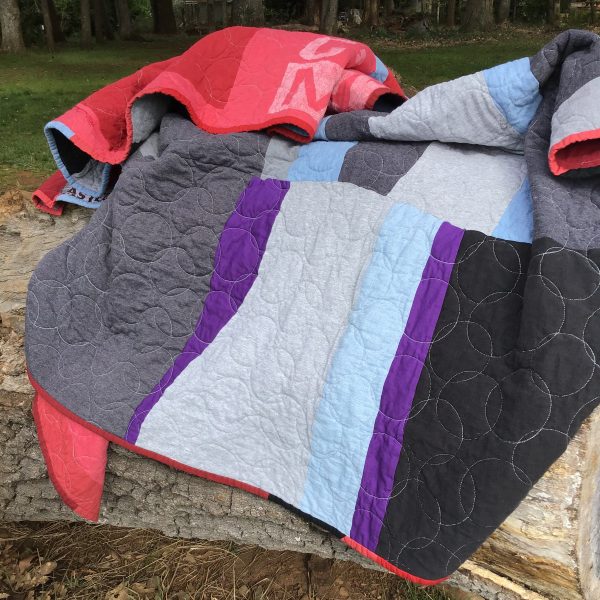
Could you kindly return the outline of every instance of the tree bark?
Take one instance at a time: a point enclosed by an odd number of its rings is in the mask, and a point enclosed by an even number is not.
[[[338,0],[322,0],[321,7],[320,22],[319,31],[327,35],[334,35],[337,31]]]
[[[587,420],[566,451],[534,487],[521,505],[447,583],[477,594],[487,600],[598,600],[600,596],[600,453],[600,409]],[[0,197],[0,376],[0,521],[76,520],[74,514],[62,503],[49,481],[37,440],[30,410],[32,393],[26,374],[23,347],[25,300],[28,279],[43,254],[81,230],[92,213],[80,207],[68,207],[62,217],[54,218],[34,210],[29,197],[15,192]],[[239,541],[278,550],[290,550],[355,561],[374,569],[375,565],[347,548],[337,539],[280,506],[239,490],[195,477],[111,445],[100,523],[132,527],[150,527],[176,537]]]
[[[549,26],[553,28],[557,27],[559,25],[560,17],[560,2],[556,0],[547,0],[547,8],[546,21]]]
[[[319,26],[320,22],[321,6],[321,2],[318,0],[306,0],[305,5],[305,10],[304,21],[306,25],[313,26]]]
[[[498,0],[495,9],[495,19],[497,24],[503,24],[508,21],[510,14],[510,10],[511,0]]]
[[[1,50],[8,52],[19,52],[25,49],[21,26],[21,18],[18,0],[0,0],[0,29],[2,36],[2,41]]]
[[[177,29],[172,0],[151,0],[153,19],[154,33],[161,34],[173,34],[177,33]]]
[[[384,0],[384,12],[386,24],[387,24],[387,22],[393,15],[395,7],[394,0]]]
[[[454,27],[456,24],[456,6],[457,0],[448,0],[447,4],[446,23],[447,27]]]
[[[489,31],[494,27],[493,8],[493,0],[466,0],[462,26],[462,30],[469,32],[482,32]]]
[[[365,0],[365,20],[368,25],[375,27],[379,25],[379,0]]]
[[[94,28],[95,38],[97,43],[101,43],[105,41],[106,37],[105,32],[105,15],[104,0],[94,0]]]
[[[62,30],[61,21],[54,2],[53,0],[48,0],[48,4],[51,22],[52,22],[53,36],[55,42],[65,42],[66,39]]]
[[[81,30],[80,39],[82,47],[87,48],[91,47],[92,43],[91,21],[90,4],[90,0],[80,0],[81,20]]]
[[[41,0],[41,10],[43,19],[45,36],[47,45],[50,52],[54,52],[55,46],[54,30],[50,11],[49,2],[48,0]]]
[[[128,0],[116,0],[119,26],[119,36],[121,40],[126,40],[131,39],[133,33]]]

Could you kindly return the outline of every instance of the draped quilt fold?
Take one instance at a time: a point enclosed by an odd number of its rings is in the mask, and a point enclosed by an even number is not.
[[[144,139],[118,156],[123,172],[84,230],[45,256],[33,274],[28,294],[26,340],[28,368],[36,393],[34,416],[51,478],[66,503],[89,520],[99,515],[108,440],[183,470],[247,490],[296,510],[393,572],[423,584],[446,579],[500,525],[567,445],[579,426],[598,404],[600,335],[600,91],[600,37],[588,32],[568,31],[533,56],[428,88],[391,110],[345,110],[330,101],[308,129],[308,143],[259,131],[216,132],[171,104],[147,127]],[[383,79],[383,66],[374,59],[364,76]],[[298,123],[284,119],[277,123],[279,133]],[[303,41],[325,48],[317,36]],[[229,93],[238,94],[239,74]],[[244,82],[258,75],[248,69]]]

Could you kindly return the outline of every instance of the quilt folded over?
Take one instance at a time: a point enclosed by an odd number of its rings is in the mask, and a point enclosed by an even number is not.
[[[45,133],[58,168],[72,188],[56,199],[96,208],[107,190],[112,166],[123,163],[135,148],[145,141],[156,128],[165,114],[176,107],[182,108],[197,126],[211,133],[229,133],[270,128],[290,138],[305,142],[312,140],[326,111],[338,112],[373,108],[377,102],[392,108],[401,103],[405,96],[395,78],[367,46],[358,42],[310,33],[239,27],[232,27],[204,37],[180,56],[144,67],[135,73],[101,89],[46,125]]]
[[[500,525],[559,455],[600,399],[600,178],[595,141],[600,120],[600,38],[591,32],[564,32],[535,55],[428,88],[390,112],[351,110],[299,123],[314,141],[304,143],[262,131],[218,133],[177,110],[157,113],[158,129],[127,160],[113,190],[80,232],[44,257],[31,277],[27,300],[26,351],[30,377],[36,391],[34,414],[51,479],[69,507],[90,520],[99,515],[108,440],[198,476],[233,485],[294,509],[394,573],[424,584],[446,579]],[[337,68],[378,70],[359,45],[305,36],[304,59],[352,48]],[[229,58],[219,44],[234,34],[277,42],[264,30],[237,30],[216,37],[201,65],[208,72]],[[259,89],[267,70],[243,71],[247,87]],[[223,98],[222,131],[241,125]],[[298,98],[308,89],[299,79],[285,98]],[[256,120],[249,129],[273,125]],[[123,128],[121,111],[113,124]]]

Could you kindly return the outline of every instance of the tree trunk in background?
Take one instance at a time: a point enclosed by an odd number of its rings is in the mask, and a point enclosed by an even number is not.
[[[248,24],[254,26],[259,26],[264,25],[265,21],[264,9],[264,5],[263,0],[248,0]]]
[[[504,24],[509,18],[510,14],[510,10],[511,0],[498,0],[496,7],[495,14],[496,24]]]
[[[590,21],[592,25],[596,23],[596,7],[595,0],[590,0]]]
[[[319,32],[329,35],[334,35],[337,31],[337,22],[338,0],[322,0],[321,9],[320,27]]]
[[[151,0],[153,18],[154,28],[154,33],[161,34],[175,34],[177,30],[172,0]]]
[[[25,49],[21,26],[21,18],[18,0],[1,0],[0,7],[0,28],[2,35],[2,41],[1,50],[9,52],[18,52]]]
[[[456,23],[456,4],[457,0],[448,0],[447,6],[446,21],[446,25],[449,27],[454,27]]]
[[[116,5],[119,24],[119,36],[121,40],[127,40],[132,38],[132,29],[131,18],[129,9],[128,0],[116,0],[117,5]]]
[[[90,0],[80,0],[81,18],[81,35],[80,39],[82,47],[87,48],[91,47],[92,43],[91,21],[90,4]]]
[[[104,42],[106,38],[105,33],[105,11],[104,4],[103,0],[94,0],[94,26],[96,42],[100,43]]]
[[[468,32],[483,32],[491,30],[494,26],[493,7],[493,0],[467,0],[465,6],[462,29]]]
[[[207,0],[207,6],[206,4],[207,14],[207,25],[209,32],[215,31],[215,25],[214,4],[214,0]]]
[[[384,0],[384,13],[386,22],[391,18],[394,12],[395,7],[394,0]]]
[[[557,27],[559,23],[560,17],[560,3],[555,0],[547,0],[547,16],[546,21],[549,26],[553,27]]]
[[[55,48],[55,43],[53,27],[48,0],[41,0],[41,10],[43,19],[45,36],[47,45],[50,52],[54,52]]]
[[[306,25],[313,26],[318,26],[320,22],[321,4],[319,0],[306,0],[305,5],[305,14],[303,20]]]
[[[53,0],[48,0],[48,5],[53,32],[54,42],[64,42],[66,39],[62,30],[61,21],[55,5]]]
[[[365,21],[369,26],[375,27],[379,25],[379,0],[365,0]]]

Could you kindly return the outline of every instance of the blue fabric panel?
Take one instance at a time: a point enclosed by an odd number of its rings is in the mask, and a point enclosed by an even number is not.
[[[369,74],[374,78],[382,82],[386,80],[389,74],[388,70],[384,63],[376,56],[376,69],[373,73]]]
[[[341,142],[317,141],[305,145],[300,148],[297,159],[291,165],[288,172],[288,179],[291,181],[338,181],[340,173],[345,156],[349,149],[354,146],[357,142]]]
[[[323,393],[315,415],[312,433],[311,454],[303,496],[299,508],[331,525],[344,534],[349,534],[366,457],[380,403],[382,390],[407,322],[413,301],[436,234],[442,221],[409,205],[396,203],[390,210],[381,226],[370,263],[366,270],[345,330],[341,337],[323,388]]]
[[[511,241],[531,243],[533,239],[533,209],[530,185],[527,177],[520,188],[510,202],[502,216],[498,224],[492,232],[493,236]]]
[[[539,92],[539,83],[531,71],[529,58],[523,58],[482,71],[484,76],[491,96],[498,107],[512,126],[520,133],[525,133],[541,101],[541,96]]]

